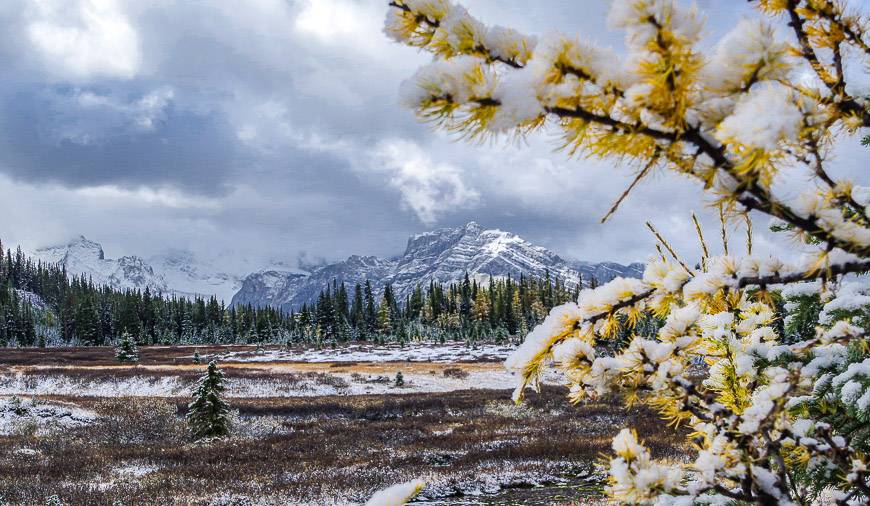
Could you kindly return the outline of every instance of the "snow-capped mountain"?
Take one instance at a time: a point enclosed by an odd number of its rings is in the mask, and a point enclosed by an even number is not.
[[[245,276],[254,269],[250,262],[237,262],[232,270],[230,256],[203,258],[186,251],[177,250],[145,259],[138,256],[125,256],[115,259],[107,258],[100,244],[81,236],[65,244],[38,249],[31,255],[45,262],[62,264],[70,275],[89,277],[95,283],[119,289],[149,289],[153,294],[212,297],[233,303],[275,307],[290,310],[315,301],[321,290],[334,281],[350,286],[370,280],[376,293],[380,294],[389,282],[400,301],[419,284],[426,284],[431,280],[447,283],[460,281],[466,274],[485,284],[492,277],[528,275],[542,278],[548,273],[570,287],[596,279],[601,282],[620,276],[640,277],[643,271],[643,264],[591,263],[564,259],[547,249],[530,243],[515,234],[499,230],[488,230],[472,222],[462,227],[440,229],[409,237],[404,254],[390,259],[354,255],[341,262],[309,266],[305,270],[289,267],[287,263],[270,261],[267,267]]]
[[[301,273],[297,271],[264,270],[250,275],[244,279],[241,289],[232,299],[232,305],[272,306],[286,310],[298,308],[304,303],[310,303],[316,300],[320,292],[334,280],[352,286],[357,283],[364,284],[366,280],[371,281],[376,291],[380,291],[395,271],[396,261],[369,256],[365,257],[354,255],[343,261],[319,267],[308,273]]]
[[[643,271],[643,264],[592,263],[566,260],[545,248],[534,245],[514,234],[499,230],[488,230],[473,221],[462,227],[440,229],[410,237],[403,255],[392,259],[352,256],[346,260],[316,268],[308,275],[277,270],[260,271],[245,278],[241,289],[232,299],[233,304],[269,305],[286,310],[295,309],[306,303],[315,301],[320,291],[334,281],[351,286],[370,280],[376,292],[381,292],[386,284],[391,284],[400,301],[419,284],[426,284],[431,280],[447,283],[460,281],[466,273],[484,283],[492,277],[501,277],[525,275],[543,277],[548,273],[572,288],[581,282],[587,284],[593,277],[601,283],[618,276],[639,277]]]
[[[107,258],[100,244],[81,236],[68,243],[39,249],[32,253],[34,257],[50,263],[58,263],[64,266],[70,275],[88,277],[96,284],[109,286],[118,289],[149,289],[152,293],[185,297],[201,296],[206,297],[215,296],[221,300],[229,301],[242,285],[243,274],[237,273],[233,274],[225,272],[213,263],[199,259],[188,251],[176,251],[152,257],[146,260],[138,256],[124,256],[117,259]]]
[[[207,296],[214,295],[220,300],[229,301],[241,287],[243,275],[225,272],[212,262],[198,258],[193,253],[183,250],[175,250],[162,255],[152,256],[148,261],[153,267],[164,279],[170,292],[183,296],[203,295]]]
[[[66,268],[68,274],[89,277],[95,284],[108,286],[118,289],[148,289],[153,293],[168,293],[169,289],[163,277],[155,271],[145,260],[137,256],[125,256],[118,259],[107,259],[101,245],[87,239],[82,235],[66,244],[37,249],[32,255],[45,262],[60,264]]]
[[[409,240],[404,254],[399,260],[390,281],[401,295],[411,291],[420,281],[433,279],[448,282],[461,279],[467,271],[470,276],[481,277],[495,276],[500,277],[526,275],[544,277],[549,269],[551,276],[557,277],[570,286],[576,286],[581,280],[580,274],[565,261],[547,249],[532,244],[514,234],[499,230],[485,230],[478,223],[470,222],[465,227],[441,229],[413,236]]]

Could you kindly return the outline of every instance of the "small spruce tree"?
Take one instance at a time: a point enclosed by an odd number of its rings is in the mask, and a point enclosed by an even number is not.
[[[18,416],[22,416],[27,414],[27,408],[22,405],[21,399],[17,395],[13,395],[10,401],[10,408],[13,413]]]
[[[398,371],[395,378],[395,386],[397,387],[401,387],[405,385],[405,383],[403,375],[401,371]]]
[[[129,333],[125,331],[122,335],[121,340],[116,347],[116,357],[119,362],[129,362],[133,363],[138,362],[139,359],[137,346],[131,337]]]
[[[224,390],[223,379],[223,374],[218,367],[215,361],[211,361],[194,394],[194,399],[188,406],[187,422],[195,439],[225,436],[229,434],[229,405],[219,397]]]
[[[201,358],[198,352],[198,350],[195,350],[193,357],[193,363],[196,364],[200,364],[201,362]]]

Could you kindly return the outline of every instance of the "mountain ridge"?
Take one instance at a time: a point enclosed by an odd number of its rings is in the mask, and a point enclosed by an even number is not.
[[[404,300],[418,284],[425,285],[431,280],[446,283],[461,281],[465,273],[483,283],[492,278],[527,275],[543,278],[547,273],[573,289],[580,283],[587,285],[593,278],[601,282],[620,276],[639,277],[643,271],[643,264],[637,263],[626,265],[610,262],[595,263],[564,259],[546,248],[531,243],[515,234],[497,229],[485,229],[473,220],[462,227],[442,228],[410,236],[403,254],[392,258],[352,255],[347,259],[316,268],[307,276],[296,273],[282,273],[279,269],[254,272],[243,280],[241,289],[232,299],[232,305],[273,306],[287,311],[297,309],[306,303],[314,302],[321,291],[335,281],[352,287],[357,283],[372,282],[374,292],[379,295],[387,284],[391,285],[398,300]]]
[[[302,304],[314,302],[322,290],[334,281],[350,285],[370,281],[378,297],[389,282],[399,300],[403,300],[419,284],[426,284],[431,280],[446,283],[461,281],[466,273],[479,282],[486,283],[492,278],[528,276],[543,277],[547,274],[572,288],[581,282],[586,286],[593,278],[602,283],[617,276],[640,277],[643,271],[643,263],[625,265],[612,262],[588,262],[564,258],[513,233],[497,229],[487,229],[473,221],[459,227],[442,228],[411,235],[402,254],[388,258],[366,255],[351,255],[345,260],[310,266],[305,270],[290,268],[287,263],[273,261],[267,266],[253,271],[231,272],[215,260],[205,260],[186,250],[173,250],[146,258],[135,255],[108,258],[99,243],[80,236],[66,243],[37,249],[32,256],[46,262],[62,264],[70,275],[89,277],[94,283],[120,289],[149,289],[151,293],[192,298],[214,296],[231,305],[271,306],[285,310],[298,309]]]
[[[215,296],[228,302],[241,285],[243,276],[229,274],[203,262],[187,251],[177,251],[145,258],[135,255],[122,256],[116,259],[107,258],[101,244],[80,235],[68,242],[36,249],[30,255],[45,262],[62,265],[70,275],[87,277],[98,285],[103,285],[122,290],[127,289],[148,290],[153,294],[173,295],[190,298]]]

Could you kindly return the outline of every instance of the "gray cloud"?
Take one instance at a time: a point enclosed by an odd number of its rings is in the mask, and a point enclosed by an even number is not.
[[[241,6],[234,0],[183,2],[168,0],[10,0],[0,4],[0,57],[4,62],[4,79],[0,81],[0,237],[34,246],[83,233],[105,243],[114,254],[150,254],[171,246],[207,252],[224,249],[251,258],[337,258],[355,253],[388,255],[401,252],[407,235],[435,226],[453,226],[474,219],[487,226],[512,230],[573,257],[627,261],[646,258],[654,246],[642,223],[649,218],[671,232],[672,241],[690,254],[696,248],[687,210],[705,208],[696,185],[665,174],[643,184],[606,227],[597,222],[631,179],[630,170],[599,161],[571,159],[553,151],[552,135],[535,136],[527,146],[466,144],[432,131],[398,106],[397,88],[429,56],[390,42],[380,32],[386,0],[256,0]],[[483,20],[533,33],[556,29],[620,48],[621,33],[608,31],[604,22],[608,2],[469,0],[466,5]],[[708,0],[711,37],[721,33],[749,10],[748,6]],[[713,215],[701,213],[707,225],[715,230]],[[847,162],[844,173],[855,173],[861,168]],[[411,154],[412,162],[401,162],[396,154]]]

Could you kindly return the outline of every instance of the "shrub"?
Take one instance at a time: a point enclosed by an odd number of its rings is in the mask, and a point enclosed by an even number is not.
[[[470,376],[468,372],[458,367],[450,367],[444,369],[443,374],[444,377],[458,379],[464,379]]]

